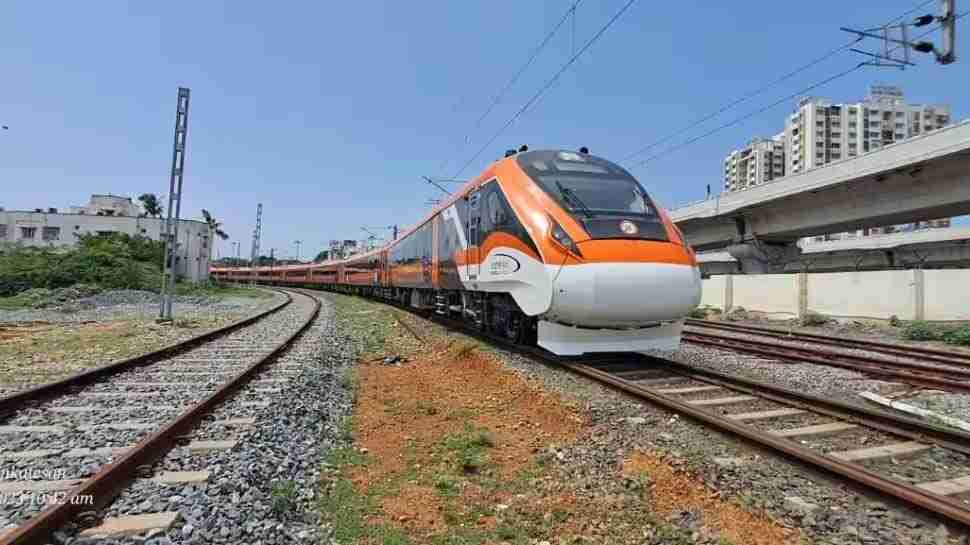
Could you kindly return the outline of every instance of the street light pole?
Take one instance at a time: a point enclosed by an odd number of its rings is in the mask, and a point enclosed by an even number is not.
[[[299,262],[300,258],[300,247],[301,243],[300,239],[295,241],[296,249],[296,261]]]

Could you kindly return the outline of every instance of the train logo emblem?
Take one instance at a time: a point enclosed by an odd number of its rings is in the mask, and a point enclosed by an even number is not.
[[[619,227],[622,232],[628,235],[635,235],[638,231],[637,225],[628,220],[624,220],[620,222]]]

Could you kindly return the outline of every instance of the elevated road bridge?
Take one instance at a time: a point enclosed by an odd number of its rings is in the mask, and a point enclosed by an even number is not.
[[[745,190],[729,193],[671,210],[671,216],[697,251],[724,249],[740,263],[741,272],[757,273],[784,270],[790,262],[797,261],[801,251],[796,242],[803,237],[970,214],[970,121],[963,121],[872,152]]]
[[[843,240],[799,243],[801,251],[797,259],[790,260],[774,272],[836,272],[909,268],[970,268],[970,224],[944,229],[932,229],[910,232],[902,232]],[[698,261],[704,275],[735,274],[743,273],[740,262],[726,250],[698,253]]]

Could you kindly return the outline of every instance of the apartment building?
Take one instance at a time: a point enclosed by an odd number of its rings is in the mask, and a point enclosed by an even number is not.
[[[795,111],[785,119],[785,153],[787,174],[795,174],[833,162],[877,150],[884,146],[934,130],[951,122],[950,106],[906,104],[901,87],[875,85],[870,87],[870,93],[863,101],[845,104],[834,104],[827,99],[807,98],[800,100]]]
[[[771,138],[754,138],[746,147],[731,152],[724,161],[724,185],[725,191],[733,191],[765,183],[785,175],[784,133],[780,133]]]

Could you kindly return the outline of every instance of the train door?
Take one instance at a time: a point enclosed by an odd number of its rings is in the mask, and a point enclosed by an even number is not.
[[[466,274],[470,280],[476,280],[479,274],[480,258],[479,243],[480,245],[480,230],[481,226],[480,203],[481,189],[476,189],[468,196],[468,222],[467,226],[468,234],[467,240],[468,248],[466,254]]]

